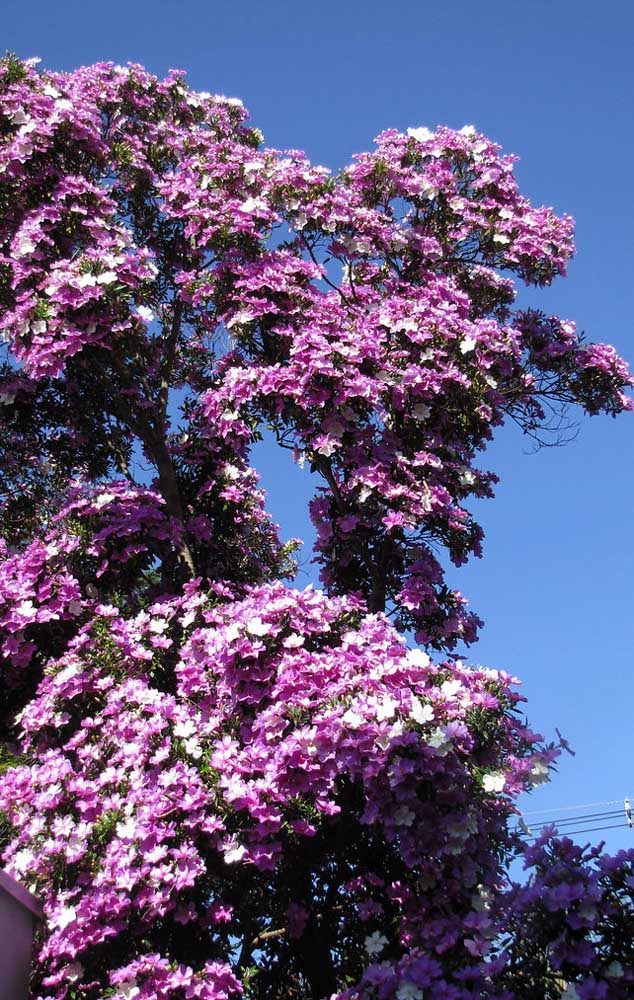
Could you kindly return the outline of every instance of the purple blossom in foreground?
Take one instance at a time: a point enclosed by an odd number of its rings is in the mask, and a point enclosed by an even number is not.
[[[37,695],[21,713],[21,750],[34,763],[8,770],[0,790],[0,806],[15,832],[4,854],[8,869],[43,896],[50,933],[40,953],[41,982],[49,997],[66,998],[71,967],[79,982],[117,984],[133,965],[138,989],[172,989],[157,982],[153,954],[145,955],[146,936],[159,924],[179,962],[205,946],[214,958],[230,963],[233,938],[289,923],[286,938],[258,950],[275,955],[281,947],[298,964],[314,933],[339,934],[346,950],[332,965],[332,975],[363,966],[363,941],[389,917],[395,933],[386,942],[395,977],[422,948],[439,956],[433,967],[435,978],[479,967],[496,928],[480,904],[502,879],[491,845],[511,847],[503,828],[515,795],[530,785],[537,767],[554,759],[513,713],[518,700],[507,675],[448,662],[435,667],[420,650],[409,650],[384,616],[364,614],[357,601],[329,599],[310,589],[299,593],[278,584],[250,589],[241,600],[221,600],[195,586],[181,599],[164,600],[126,621],[114,606],[99,606],[60,659],[48,663]],[[174,665],[175,691],[161,690],[174,633],[182,636]],[[215,984],[216,965],[189,971],[191,982]],[[500,775],[506,792],[486,793],[486,776]],[[256,914],[244,901],[258,899]]]

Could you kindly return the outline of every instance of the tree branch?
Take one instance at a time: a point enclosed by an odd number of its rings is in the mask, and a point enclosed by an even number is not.
[[[141,408],[133,409],[124,394],[113,395],[111,396],[113,408],[119,419],[129,427],[142,442],[148,455],[158,472],[159,490],[166,504],[168,513],[182,526],[182,537],[177,549],[177,559],[190,579],[197,575],[193,556],[185,537],[184,512],[175,470],[164,436]],[[114,355],[111,361],[125,388],[131,388],[131,380],[125,365]]]
[[[182,299],[178,298],[174,304],[171,328],[168,335],[164,339],[166,355],[161,366],[161,385],[159,395],[159,402],[161,421],[164,425],[167,411],[169,392],[169,377],[174,360],[182,323],[183,307]]]

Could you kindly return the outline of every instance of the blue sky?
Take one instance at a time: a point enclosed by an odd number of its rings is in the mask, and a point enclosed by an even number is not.
[[[418,0],[323,3],[192,0],[185,4],[160,0],[111,0],[105,5],[71,0],[3,0],[1,45],[23,56],[39,55],[48,68],[67,69],[100,60],[141,62],[160,75],[170,67],[185,68],[192,87],[242,98],[271,146],[304,149],[313,160],[337,169],[387,127],[473,124],[522,160],[516,169],[525,195],[576,217],[578,254],[567,279],[544,291],[528,292],[527,301],[577,321],[592,339],[610,342],[634,365],[631,166],[634,150],[630,120],[633,85],[634,8],[628,0],[568,0],[445,0],[441,4]],[[633,704],[631,607],[634,590],[632,513],[634,417],[583,420],[576,440],[567,447],[528,454],[530,446],[513,427],[504,431],[483,462],[503,477],[495,500],[479,504],[486,535],[484,559],[456,572],[453,579],[487,623],[481,639],[471,654],[474,661],[504,668],[523,679],[533,725],[550,736],[557,725],[578,753],[562,761],[556,780],[525,804],[528,811],[615,800],[634,793],[631,742]],[[304,505],[312,487],[308,477],[262,449],[262,478],[285,535],[309,535]],[[634,845],[634,832],[625,828],[605,833],[610,849]]]

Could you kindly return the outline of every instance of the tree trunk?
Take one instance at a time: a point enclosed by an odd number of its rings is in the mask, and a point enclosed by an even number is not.
[[[157,468],[159,479],[159,489],[165,501],[168,513],[181,524],[182,536],[177,553],[179,562],[186,570],[188,577],[192,578],[196,576],[196,569],[192,553],[186,540],[184,522],[184,513],[180,494],[173,464],[166,445],[164,441],[157,442],[149,450]]]

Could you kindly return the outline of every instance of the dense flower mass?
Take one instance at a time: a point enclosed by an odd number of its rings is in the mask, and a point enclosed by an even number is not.
[[[0,373],[0,852],[5,869],[42,896],[45,912],[31,986],[32,1000],[233,1000],[241,994],[254,1000],[460,1000],[553,997],[618,1000],[631,992],[634,856],[608,858],[550,838],[527,854],[536,872],[526,885],[509,885],[504,868],[523,848],[509,825],[517,795],[544,779],[559,750],[531,732],[520,714],[515,681],[502,672],[467,666],[451,651],[475,639],[480,620],[446,583],[438,549],[458,565],[481,551],[482,532],[469,511],[469,498],[490,496],[497,477],[475,464],[497,428],[510,416],[535,438],[548,433],[568,404],[611,415],[630,408],[631,375],[610,346],[583,343],[571,321],[514,308],[514,278],[539,287],[563,273],[573,250],[571,221],[522,198],[513,175],[513,159],[473,129],[389,131],[336,177],[298,152],[268,149],[238,100],[190,91],[177,71],[161,82],[139,66],[96,65],[62,75],[7,56],[0,66],[0,326],[8,348]],[[281,542],[250,462],[250,447],[267,431],[317,478],[311,508],[323,591],[286,587],[298,541]]]
[[[49,663],[36,698],[22,711],[22,752],[34,763],[9,770],[0,793],[0,806],[14,832],[6,856],[10,870],[43,895],[51,932],[40,954],[41,984],[49,997],[66,998],[69,977],[92,998],[104,986],[133,981],[143,997],[171,996],[168,990],[194,982],[201,996],[221,996],[217,969],[226,977],[234,937],[243,940],[242,968],[257,964],[255,948],[272,964],[283,961],[292,979],[310,959],[317,991],[355,968],[360,975],[373,958],[365,943],[389,915],[397,933],[385,951],[395,976],[412,948],[438,948],[438,974],[477,969],[487,951],[491,925],[476,906],[485,890],[492,891],[500,874],[489,846],[511,810],[511,796],[527,786],[554,753],[542,751],[512,711],[518,698],[505,675],[450,664],[433,667],[424,653],[408,649],[382,616],[364,616],[356,601],[327,599],[316,591],[293,592],[278,584],[249,590],[241,600],[207,594],[192,585],[184,598],[160,601],[128,621],[111,605],[98,606],[62,657]],[[157,942],[145,942],[160,922],[160,960],[173,972],[157,984],[155,970]],[[267,969],[261,969],[258,995],[266,995]],[[491,774],[501,779],[494,792],[484,790]],[[165,691],[170,666],[176,689]],[[284,937],[266,936],[281,927]]]

